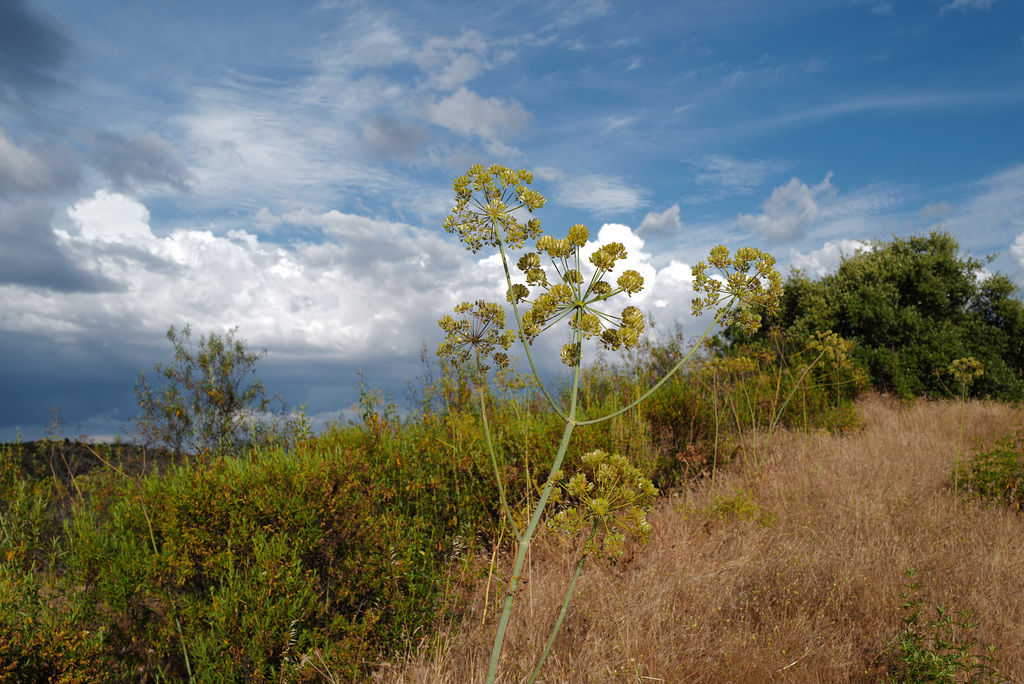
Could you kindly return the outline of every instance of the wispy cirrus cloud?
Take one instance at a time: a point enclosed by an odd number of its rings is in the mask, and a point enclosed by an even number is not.
[[[1019,164],[996,172],[970,185],[971,194],[964,200],[958,203],[953,203],[948,214],[943,221],[944,227],[957,235],[961,235],[966,246],[987,252],[1007,250],[1008,245],[998,243],[999,236],[1018,233],[1024,226],[1024,164]]]
[[[400,185],[406,187],[403,198],[417,193],[424,168],[444,169],[462,165],[461,158],[490,155],[512,160],[522,155],[512,143],[530,123],[533,115],[515,98],[484,95],[468,85],[482,74],[516,58],[515,51],[506,45],[492,45],[477,31],[465,31],[456,36],[408,36],[381,15],[371,15],[360,33],[343,32],[344,40],[310,49],[311,75],[279,86],[254,85],[233,79],[194,90],[190,98],[189,111],[176,117],[199,196],[231,196],[252,211],[264,197],[278,195],[284,190],[297,202],[323,201],[325,188],[346,187],[380,199]],[[420,73],[416,79],[397,69],[411,66]],[[404,166],[382,165],[380,161],[394,162]]]
[[[558,182],[557,197],[561,204],[586,210],[596,214],[633,211],[646,205],[646,192],[641,188],[629,184],[621,178],[605,175],[594,174],[574,177],[568,176]]]
[[[996,0],[952,0],[940,8],[940,15],[952,10],[958,9],[964,11],[971,9],[990,10]]]
[[[722,199],[728,197],[750,193],[762,185],[772,176],[786,170],[787,163],[774,160],[761,160],[751,161],[741,160],[725,154],[716,153],[701,155],[687,162],[694,168],[696,181],[707,188],[705,192],[687,197],[684,202],[693,204]]]

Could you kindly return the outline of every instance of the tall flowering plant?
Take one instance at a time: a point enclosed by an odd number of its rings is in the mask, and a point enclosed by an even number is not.
[[[569,505],[547,523],[553,530],[586,535],[586,541],[553,632],[529,681],[534,681],[539,674],[570,603],[583,564],[591,553],[620,555],[627,536],[646,541],[651,530],[646,516],[657,493],[651,482],[621,456],[595,451],[584,456],[582,469],[567,478],[561,471],[563,460],[575,428],[613,418],[637,406],[682,368],[694,352],[690,352],[661,380],[629,405],[609,415],[583,420],[576,418],[584,341],[592,339],[612,351],[637,345],[644,330],[644,316],[638,308],[628,304],[614,313],[611,300],[641,293],[645,282],[637,270],[615,270],[628,254],[618,241],[600,245],[584,260],[583,249],[590,239],[587,227],[573,224],[564,239],[545,234],[533,213],[545,205],[545,197],[531,188],[532,176],[528,171],[476,165],[453,181],[456,203],[443,225],[474,254],[485,248],[498,251],[505,272],[506,302],[514,318],[514,328],[506,327],[506,306],[491,301],[463,302],[438,322],[446,334],[436,353],[456,368],[465,368],[483,377],[492,366],[502,369],[509,365],[508,349],[520,340],[537,386],[565,427],[551,470],[524,529],[517,526],[506,499],[487,418],[483,382],[477,384],[485,437],[501,505],[518,544],[490,659],[487,683],[495,680],[511,612],[529,549],[549,502],[562,497]],[[694,266],[694,315],[711,310],[715,315],[703,338],[718,324],[738,324],[753,333],[761,326],[759,310],[776,313],[783,286],[772,256],[753,248],[741,248],[733,256],[723,245],[712,249],[709,259]],[[560,356],[573,375],[567,405],[555,399],[538,374],[532,345],[542,333],[565,334]]]

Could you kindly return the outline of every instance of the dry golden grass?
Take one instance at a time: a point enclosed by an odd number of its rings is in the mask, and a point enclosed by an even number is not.
[[[784,431],[777,435],[760,479],[750,485],[739,466],[717,477],[714,496],[745,490],[758,510],[775,517],[766,526],[748,516],[719,519],[707,515],[713,496],[707,481],[661,501],[649,517],[655,531],[651,542],[611,568],[590,564],[581,578],[570,615],[540,681],[551,682],[877,682],[885,678],[884,644],[902,629],[900,604],[908,567],[915,569],[925,604],[972,610],[977,623],[974,642],[999,646],[1000,671],[1013,681],[1024,681],[1024,517],[976,502],[954,503],[949,469],[957,454],[960,404],[922,402],[910,409],[876,396],[858,404],[867,429],[845,437]],[[502,664],[500,682],[523,682],[533,667],[556,616],[569,575],[566,551],[552,538],[535,543],[532,562],[514,612]],[[469,610],[462,624],[437,632],[443,648],[424,649],[377,673],[374,680],[391,684],[415,682],[482,682],[486,671],[495,622],[495,585],[484,621],[485,583],[475,585]],[[1012,430],[1020,413],[1005,405],[979,402],[967,404],[964,443]],[[501,559],[507,571],[511,550]]]

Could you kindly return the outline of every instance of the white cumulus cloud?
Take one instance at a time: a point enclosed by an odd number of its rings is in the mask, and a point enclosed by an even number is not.
[[[531,117],[521,103],[513,99],[507,101],[494,97],[486,98],[461,86],[456,92],[434,103],[428,104],[424,109],[424,116],[429,121],[464,136],[477,136],[484,139],[517,135],[526,125]]]
[[[795,177],[785,185],[777,187],[763,205],[763,213],[758,215],[742,214],[738,217],[738,223],[742,227],[758,233],[771,240],[778,241],[788,241],[801,237],[804,230],[819,216],[820,210],[818,199],[834,196],[835,190],[831,183],[832,172],[829,172],[820,184],[810,187]]]
[[[82,237],[88,240],[98,239],[110,241],[126,237],[149,239],[154,238],[149,226],[150,215],[148,209],[142,204],[124,195],[99,190],[90,198],[83,199],[67,209],[67,213],[78,228]]]
[[[833,241],[826,242],[821,249],[813,250],[806,254],[791,250],[790,255],[790,263],[793,268],[803,270],[811,277],[819,277],[835,271],[840,264],[843,257],[850,257],[861,251],[871,251],[871,244],[860,240],[850,239],[841,239]]]
[[[0,286],[0,295],[6,303],[0,321],[5,330],[51,335],[62,331],[101,335],[110,330],[130,330],[139,337],[189,322],[200,330],[221,330],[237,325],[253,343],[287,353],[290,348],[314,349],[327,357],[346,360],[387,353],[414,356],[422,341],[436,336],[436,318],[468,292],[478,289],[486,274],[459,247],[439,233],[403,224],[333,211],[319,213],[303,210],[276,216],[263,209],[262,221],[320,228],[322,242],[274,243],[246,230],[233,230],[221,236],[209,230],[178,228],[158,237],[149,227],[149,209],[134,199],[101,191],[66,210],[77,230],[60,233],[60,248],[86,271],[104,276],[116,285],[99,293],[73,293],[66,296],[16,285]]]
[[[1024,233],[1022,233],[1017,235],[1014,241],[1010,247],[1010,252],[1020,268],[1024,269]]]

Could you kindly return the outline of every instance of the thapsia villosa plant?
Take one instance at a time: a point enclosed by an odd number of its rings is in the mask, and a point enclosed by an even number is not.
[[[609,283],[618,262],[628,256],[622,243],[613,242],[599,246],[585,262],[581,252],[590,239],[587,227],[574,224],[563,239],[544,234],[538,219],[519,220],[544,206],[545,197],[529,187],[533,176],[526,170],[512,170],[499,165],[475,165],[452,183],[457,202],[443,225],[448,232],[457,234],[468,250],[496,249],[501,257],[507,289],[506,299],[514,315],[516,330],[506,328],[506,311],[500,303],[481,301],[455,306],[455,317],[446,315],[438,323],[447,335],[436,353],[457,368],[468,368],[475,374],[485,437],[502,507],[518,544],[489,663],[487,683],[495,680],[515,595],[531,543],[548,503],[564,490],[571,505],[550,520],[551,528],[587,537],[556,626],[529,682],[537,678],[565,615],[581,568],[588,555],[595,550],[614,556],[621,553],[627,534],[645,540],[651,530],[645,516],[658,490],[622,457],[597,451],[584,456],[584,469],[565,481],[560,468],[575,428],[607,420],[634,408],[654,392],[688,361],[698,344],[657,383],[630,404],[608,415],[582,420],[576,418],[584,341],[596,338],[609,350],[634,347],[644,330],[644,317],[636,306],[626,306],[617,314],[607,311],[607,302],[620,295],[631,296],[643,290],[643,278],[634,270],[625,270]],[[483,381],[491,363],[501,369],[509,366],[508,350],[517,338],[521,340],[538,389],[566,425],[551,469],[524,530],[518,527],[506,501],[487,417]],[[717,247],[693,269],[693,286],[698,296],[693,302],[693,312],[714,311],[715,315],[703,338],[718,324],[739,324],[752,333],[761,325],[755,306],[771,314],[777,311],[782,288],[773,257],[755,248],[741,248],[732,256],[724,246]],[[561,349],[561,359],[573,372],[567,407],[555,400],[541,379],[530,347],[537,337],[563,321],[569,326],[569,340]],[[522,250],[529,239],[536,246],[514,262],[520,275],[513,281],[510,253]],[[542,267],[542,258],[550,262],[550,270]]]
[[[954,499],[959,500],[960,460],[964,421],[964,416],[967,394],[974,381],[984,375],[984,364],[973,357],[963,357],[953,361],[948,368],[949,373],[957,383],[959,391],[958,397],[961,405],[959,430],[957,446],[957,454],[954,464]]]

